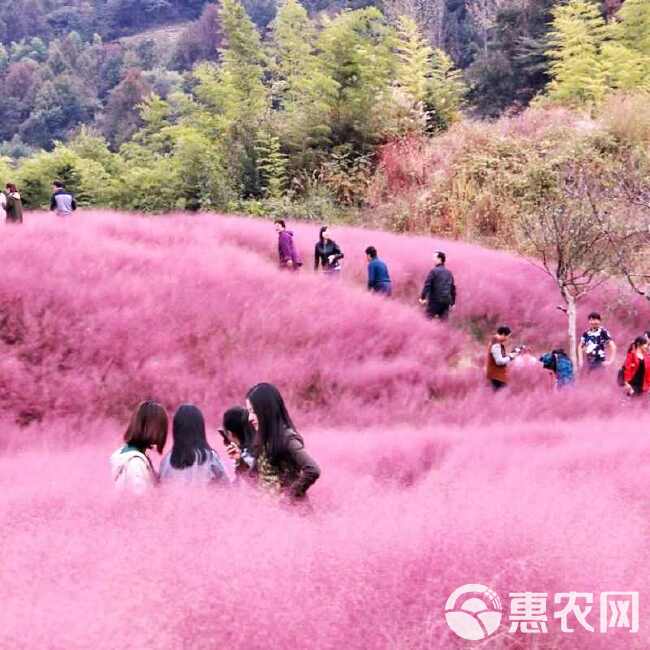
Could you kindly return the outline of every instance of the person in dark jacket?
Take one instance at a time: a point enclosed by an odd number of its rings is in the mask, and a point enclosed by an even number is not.
[[[23,223],[23,208],[21,196],[15,184],[11,183],[7,183],[5,192],[6,200],[6,204],[5,208],[6,214],[6,223]]]
[[[437,251],[436,254],[436,264],[435,268],[431,270],[427,277],[420,296],[420,303],[427,306],[426,310],[427,316],[431,319],[437,318],[444,320],[448,318],[450,308],[454,306],[456,302],[456,288],[453,275],[445,266],[446,260],[446,256],[444,252]]]
[[[378,256],[377,249],[373,246],[369,246],[365,251],[368,261],[368,290],[390,296],[392,292],[392,284],[387,266]]]
[[[345,257],[340,248],[332,238],[330,230],[328,226],[324,226],[320,228],[319,239],[315,246],[315,271],[318,271],[320,265],[324,273],[331,274],[335,274],[341,271],[341,265],[340,261]]]
[[[303,439],[297,432],[280,393],[276,387],[267,383],[260,383],[250,389],[247,395],[247,405],[251,423],[256,432],[255,453],[255,469],[259,485],[270,492],[293,501],[304,499],[307,491],[320,477],[320,468],[314,459],[307,453]]]
[[[281,219],[277,219],[274,223],[278,237],[278,243],[279,261],[281,267],[293,270],[298,270],[302,266],[302,262],[296,250],[294,242],[294,236],[293,232],[286,230],[286,226],[285,221]]]
[[[50,210],[56,212],[57,216],[64,217],[70,216],[77,207],[74,196],[69,192],[65,190],[64,185],[61,181],[54,181],[52,187],[53,194],[51,195]]]

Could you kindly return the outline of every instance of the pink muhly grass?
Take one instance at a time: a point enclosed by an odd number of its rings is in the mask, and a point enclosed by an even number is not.
[[[509,592],[534,591],[557,592],[641,591],[641,631],[562,634],[551,613],[546,648],[648,648],[648,495],[650,484],[647,402],[624,400],[614,382],[615,368],[570,390],[554,392],[546,372],[531,363],[514,367],[511,392],[495,396],[485,385],[482,368],[489,333],[496,322],[507,321],[517,337],[540,353],[563,342],[565,325],[551,281],[523,259],[465,244],[339,227],[334,235],[346,254],[342,281],[327,282],[309,271],[317,227],[292,224],[307,267],[296,275],[276,269],[276,236],[270,222],[203,215],[152,219],[86,211],[65,223],[40,214],[29,215],[23,228],[3,229],[0,292],[2,413],[0,473],[3,512],[0,629],[0,648],[287,648],[468,648],[444,624],[443,605],[454,588],[473,581],[493,586],[505,601]],[[140,500],[114,494],[107,457],[118,446],[131,407],[144,396],[160,398],[171,411],[181,402],[192,401],[205,411],[211,444],[225,456],[216,428],[225,407],[242,402],[247,387],[263,379],[277,383],[324,474],[309,493],[316,513],[306,518],[241,489],[180,492],[165,485]],[[426,321],[418,311],[417,294],[436,248],[445,248],[459,287],[459,304],[448,325]],[[606,287],[581,307],[581,322],[590,308],[598,306],[621,347],[645,326],[645,304],[630,302],[607,311],[615,290]],[[397,294],[387,301],[366,294],[364,248],[371,243],[389,264]],[[531,648],[541,641],[508,633],[506,621],[485,648]],[[596,608],[589,621],[598,627]]]

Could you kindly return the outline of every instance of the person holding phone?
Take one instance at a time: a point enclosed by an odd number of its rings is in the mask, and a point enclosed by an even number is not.
[[[236,476],[254,474],[255,466],[255,453],[254,448],[255,432],[249,421],[249,413],[247,409],[238,406],[229,409],[224,413],[222,427],[218,430],[222,437],[228,456],[233,460]]]
[[[297,432],[280,392],[274,385],[267,383],[260,383],[251,388],[247,395],[247,407],[249,414],[249,421],[256,433],[253,445],[255,452],[255,470],[259,486],[291,502],[305,500],[307,492],[320,477],[321,472],[317,463],[306,451],[303,437]]]
[[[325,274],[333,277],[337,275],[341,272],[341,261],[345,256],[338,244],[334,241],[331,228],[327,226],[322,226],[319,232],[319,239],[315,246],[314,260],[314,270],[318,271],[320,266]]]

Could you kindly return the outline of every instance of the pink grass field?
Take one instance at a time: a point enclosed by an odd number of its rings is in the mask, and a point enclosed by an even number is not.
[[[271,222],[204,215],[151,218],[83,211],[69,221],[32,213],[22,228],[2,227],[0,289],[0,495],[0,648],[61,649],[384,648],[397,650],[439,648],[650,648],[650,456],[648,403],[623,400],[612,368],[597,382],[585,380],[573,390],[555,393],[545,372],[533,365],[515,368],[510,392],[496,396],[484,386],[482,370],[487,334],[496,323],[507,322],[536,355],[564,343],[565,324],[552,283],[525,259],[464,244],[340,227],[333,233],[346,254],[343,278],[333,282],[310,272],[317,225],[295,224],[296,239],[307,264],[298,275],[276,269],[276,237]],[[165,486],[140,500],[114,494],[107,458],[118,445],[130,411],[141,398],[157,398],[172,412],[181,402],[194,401],[205,412],[214,448],[224,455],[216,430],[224,408],[242,402],[247,388],[261,380],[277,383],[323,474],[310,493],[316,514],[303,517],[239,488],[178,492]],[[507,610],[498,633],[481,642],[462,641],[445,625],[444,605],[452,590],[466,583],[486,583],[507,603],[509,592],[531,591],[549,593],[549,634],[508,633]],[[417,294],[436,248],[444,247],[459,288],[459,304],[448,325],[428,322],[418,311]],[[650,325],[650,307],[608,286],[581,307],[581,321],[592,307],[601,310],[621,349]],[[606,591],[640,591],[640,631],[599,631],[598,595]],[[553,615],[553,594],[568,591],[593,592],[597,602],[588,619],[597,631],[563,633]],[[395,298],[386,300],[366,294],[364,248],[371,243],[389,264],[395,285]]]

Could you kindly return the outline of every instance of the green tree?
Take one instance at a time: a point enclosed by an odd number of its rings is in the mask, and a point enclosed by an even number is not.
[[[432,71],[428,86],[428,90],[425,102],[428,131],[436,131],[445,130],[460,118],[460,112],[467,92],[467,88],[463,75],[454,65],[450,57],[443,51],[435,48],[431,61]]]
[[[603,58],[608,84],[612,89],[619,89],[627,91],[641,89],[646,90],[650,89],[650,3],[643,0],[627,0],[610,26],[611,43],[606,43],[603,49]]]
[[[221,51],[221,63],[219,67],[206,63],[197,68],[194,75],[199,82],[195,90],[199,105],[192,118],[210,137],[220,137],[230,157],[228,166],[240,179],[245,195],[256,195],[260,191],[255,163],[256,154],[255,149],[256,125],[260,124],[270,107],[268,90],[263,81],[266,68],[266,60],[258,31],[238,0],[223,0],[219,14],[224,45]]]
[[[550,72],[552,80],[548,88],[548,94],[550,98],[571,104],[597,103],[601,101],[607,91],[601,49],[607,35],[606,24],[597,4],[588,0],[570,0],[567,4],[558,5],[552,10],[553,26],[549,39],[549,48],[546,52],[551,60]]]
[[[305,9],[297,0],[286,0],[279,9],[271,34],[271,47],[274,56],[272,70],[272,87],[273,99],[280,109],[275,115],[276,128],[284,148],[291,154],[292,166],[295,170],[314,168],[322,161],[324,153],[331,145],[331,107],[336,99],[338,84],[323,70],[315,51],[316,30]]]
[[[396,54],[397,58],[396,75],[396,85],[406,101],[409,122],[407,130],[423,130],[426,124],[425,102],[429,95],[431,75],[431,58],[434,51],[426,43],[415,20],[409,17],[400,16],[397,23]]]
[[[255,124],[268,109],[268,92],[263,82],[266,60],[257,29],[238,0],[222,0],[220,15],[221,28],[223,33],[224,45],[220,51],[222,59],[218,79],[221,85],[220,91],[223,111],[227,120],[235,127],[244,127],[249,133],[251,124]]]
[[[287,156],[282,153],[279,138],[271,134],[267,130],[263,130],[258,134],[257,149],[257,166],[261,177],[261,181],[264,195],[266,198],[277,199],[281,198],[286,190],[287,178]]]
[[[393,109],[392,81],[394,77],[395,60],[392,49],[392,31],[387,25],[381,12],[375,8],[366,8],[354,11],[344,11],[333,19],[325,19],[324,28],[318,39],[319,61],[322,72],[335,84],[336,92],[328,101],[331,118],[332,142],[334,146],[352,146],[358,153],[365,153],[382,140],[383,136],[393,130],[393,125],[388,122]]]
[[[619,25],[618,35],[623,45],[630,49],[638,52],[646,57],[650,57],[650,4],[645,0],[626,0],[618,13]]]

